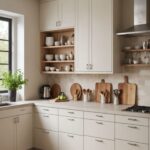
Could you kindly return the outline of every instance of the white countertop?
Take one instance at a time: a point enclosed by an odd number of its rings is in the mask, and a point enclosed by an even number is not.
[[[12,105],[1,107],[0,106],[0,110],[4,110],[13,108],[26,106],[29,105],[34,105],[38,106],[49,107],[63,109],[77,110],[80,111],[96,112],[110,114],[124,115],[131,116],[139,117],[150,118],[150,114],[139,113],[131,112],[121,111],[124,109],[131,106],[127,105],[120,105],[106,104],[102,104],[94,102],[89,102],[85,103],[81,101],[77,101],[61,102],[56,102],[53,100],[33,100],[35,101],[30,101],[14,102],[10,104]]]

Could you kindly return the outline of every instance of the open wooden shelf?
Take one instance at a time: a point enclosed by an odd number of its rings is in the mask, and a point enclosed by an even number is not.
[[[121,66],[126,67],[150,67],[150,64],[124,64]]]
[[[50,71],[44,71],[41,73],[48,74],[75,74],[75,72],[70,72],[58,71],[60,72],[52,71],[54,72]]]
[[[59,49],[63,48],[61,49],[66,48],[74,48],[74,45],[64,45],[60,46],[45,46],[42,48],[47,49],[56,49],[61,48]]]
[[[42,63],[74,63],[74,60],[65,60],[63,61],[42,61]]]
[[[142,49],[131,49],[129,50],[124,50],[122,51],[126,53],[127,52],[150,52],[150,49],[144,49],[146,50]]]

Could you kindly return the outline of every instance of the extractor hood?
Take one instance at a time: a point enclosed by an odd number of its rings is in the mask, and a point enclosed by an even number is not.
[[[150,33],[150,0],[134,0],[134,25],[132,27],[128,28],[125,30],[121,32],[117,33],[117,35],[126,35],[137,34],[141,34]]]

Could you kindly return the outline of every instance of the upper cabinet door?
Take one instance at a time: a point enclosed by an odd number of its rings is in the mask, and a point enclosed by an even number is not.
[[[113,53],[112,55],[113,49],[113,1],[111,0],[91,0],[91,61],[92,67],[93,65],[92,71],[97,72],[112,72],[113,60],[112,62]]]
[[[73,28],[75,25],[75,0],[59,0],[59,13],[60,27],[63,28]]]
[[[76,60],[75,65],[75,70],[78,72],[87,72],[88,70],[89,59],[90,43],[89,38],[90,34],[89,29],[90,26],[89,21],[89,0],[77,0],[77,10],[76,14],[77,16],[76,33],[75,32],[76,43],[75,60]]]
[[[113,52],[113,0],[78,0],[77,3],[77,16],[76,37],[76,71],[83,72],[108,73],[112,73],[113,71],[113,63],[112,59],[113,55],[112,50]]]
[[[44,31],[53,30],[57,29],[58,23],[58,1],[56,0],[43,1],[45,0],[41,1],[40,6],[40,27],[41,31]]]
[[[73,28],[75,25],[75,0],[42,0],[40,4],[40,25],[41,31],[45,31],[61,29],[68,28]]]

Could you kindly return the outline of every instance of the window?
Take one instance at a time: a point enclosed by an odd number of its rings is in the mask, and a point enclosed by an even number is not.
[[[1,75],[5,72],[13,70],[12,69],[12,19],[1,17],[0,18],[0,93],[4,93],[8,91],[2,87],[1,83],[2,79]]]

